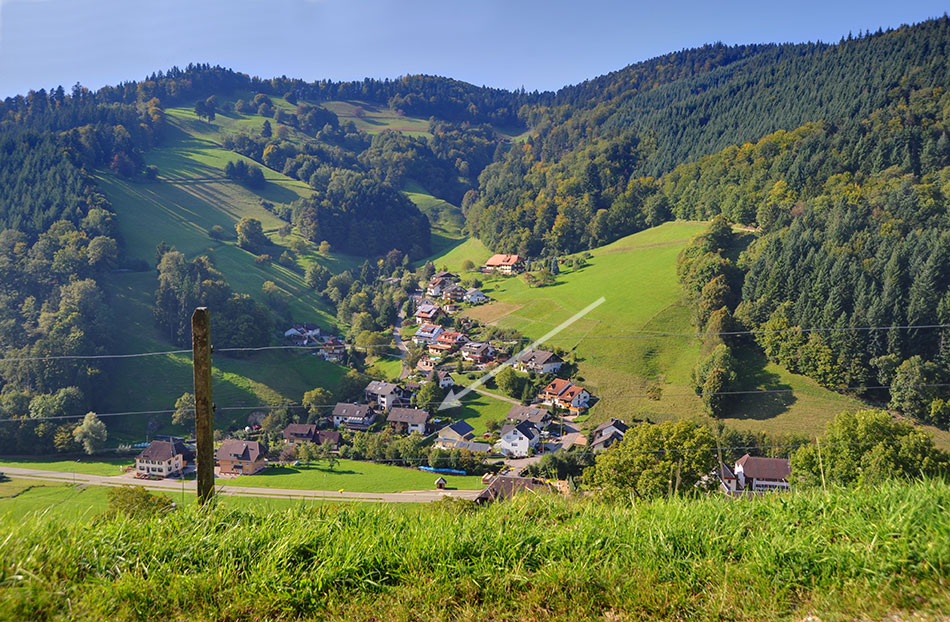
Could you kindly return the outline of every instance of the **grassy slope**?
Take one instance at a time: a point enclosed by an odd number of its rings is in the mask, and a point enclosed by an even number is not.
[[[189,255],[208,254],[228,279],[234,290],[260,298],[261,284],[270,279],[291,295],[291,311],[294,321],[314,321],[331,330],[338,328],[328,305],[303,282],[303,268],[316,260],[336,272],[358,265],[356,258],[334,254],[324,257],[312,247],[299,260],[295,271],[275,263],[258,265],[252,255],[230,242],[217,242],[207,235],[215,224],[231,231],[241,217],[259,218],[277,246],[271,254],[276,257],[290,239],[283,240],[274,232],[283,223],[260,205],[261,198],[283,204],[310,193],[306,185],[264,167],[268,185],[258,194],[223,177],[223,168],[227,161],[247,158],[225,150],[214,141],[223,126],[239,126],[245,119],[219,116],[213,125],[196,119],[191,111],[171,108],[169,134],[162,146],[147,153],[147,161],[159,167],[159,180],[154,182],[129,182],[103,172],[98,181],[114,206],[128,255],[154,263],[154,248],[163,240]],[[282,351],[250,355],[246,360],[216,357],[215,398],[219,407],[250,406],[300,400],[303,392],[319,385],[334,389],[344,369],[296,352]],[[171,409],[177,396],[191,388],[190,355],[129,360],[113,368],[113,383],[96,399],[104,411]],[[158,351],[174,349],[154,327],[151,308],[157,281],[154,271],[145,273],[114,273],[102,281],[111,298],[126,352]],[[147,416],[120,418],[112,424],[116,440],[142,440]],[[218,411],[218,422],[229,425],[242,424],[247,413]],[[181,432],[168,424],[169,415],[156,415],[163,432]]]
[[[529,289],[521,278],[497,278],[487,281],[484,290],[499,302],[472,309],[468,314],[482,320],[522,330],[528,337],[537,338],[602,295],[607,301],[549,342],[574,353],[579,361],[580,382],[604,399],[592,409],[590,422],[597,423],[608,417],[664,419],[702,416],[701,400],[689,389],[690,375],[699,352],[699,341],[689,336],[641,338],[638,333],[692,333],[688,309],[682,305],[675,270],[675,258],[691,237],[703,230],[703,223],[675,222],[635,234],[594,251],[589,264],[579,270],[562,272],[554,286]],[[771,364],[760,375],[762,388],[790,388],[794,390],[792,399],[777,400],[772,396],[748,396],[739,401],[726,422],[731,426],[780,432],[815,433],[837,412],[858,406],[856,402],[821,388],[805,377],[790,374]],[[651,382],[661,382],[664,396],[657,402],[643,396]]]
[[[277,514],[254,511],[200,511],[192,506],[162,517],[83,522],[49,516],[0,526],[0,564],[6,575],[0,586],[0,619],[198,619],[499,620],[750,620],[937,619],[950,608],[946,569],[950,553],[950,535],[945,518],[950,496],[948,484],[895,482],[878,488],[770,495],[744,504],[718,497],[614,505],[528,495],[475,512],[461,514],[436,504],[408,512],[390,506],[294,509]]]
[[[104,486],[83,486],[75,487],[67,483],[59,483],[13,478],[0,484],[0,530],[4,524],[14,525],[41,515],[48,518],[59,518],[78,523],[90,523],[108,509],[107,491],[111,488]],[[269,512],[289,510],[301,512],[316,506],[335,504],[330,501],[251,497],[219,495],[216,502],[223,508],[255,510]],[[193,504],[195,500],[195,493],[165,493],[153,491],[153,494],[164,494],[177,503]]]
[[[439,475],[415,469],[367,462],[341,459],[333,469],[321,464],[269,468],[257,475],[239,477],[233,481],[234,486],[273,488],[336,490],[341,489],[352,492],[392,492],[408,490],[432,490]],[[452,476],[446,475],[448,488],[465,489],[479,489],[483,487],[479,476]],[[220,482],[226,486],[228,482]]]
[[[59,472],[111,476],[120,474],[122,468],[133,464],[133,459],[119,459],[85,458],[78,460],[67,460],[55,458],[31,459],[22,459],[10,457],[5,457],[0,460],[0,471],[4,467],[33,468],[42,470]]]

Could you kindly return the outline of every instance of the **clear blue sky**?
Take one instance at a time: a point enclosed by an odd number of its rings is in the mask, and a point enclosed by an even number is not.
[[[344,80],[422,73],[442,75],[489,86],[546,90],[576,83],[667,52],[717,41],[728,43],[834,41],[848,33],[921,21],[945,13],[946,2],[923,0],[843,2],[806,0],[794,1],[624,0],[388,0],[0,0],[0,97],[79,82],[91,88],[141,78],[154,71],[194,61],[224,65],[252,75]]]

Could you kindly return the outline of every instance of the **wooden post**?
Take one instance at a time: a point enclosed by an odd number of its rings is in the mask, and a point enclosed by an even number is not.
[[[214,491],[214,467],[212,393],[210,326],[208,307],[197,307],[194,312],[192,318],[195,413],[197,449],[197,490],[198,502],[203,505],[212,498]]]

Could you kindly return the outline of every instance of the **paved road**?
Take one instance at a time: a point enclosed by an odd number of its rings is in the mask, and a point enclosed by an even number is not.
[[[422,503],[434,501],[446,496],[473,500],[481,492],[477,490],[442,490],[408,491],[393,493],[369,493],[345,491],[332,491],[245,487],[229,485],[226,480],[217,479],[215,483],[215,494],[252,497],[300,499],[315,499],[368,502],[405,503]],[[58,472],[12,467],[4,467],[3,472],[12,477],[48,481],[107,486],[140,485],[147,489],[171,492],[181,491],[182,485],[180,480],[137,480],[130,474],[115,476],[107,476]],[[196,484],[193,480],[185,482],[184,489],[190,492],[196,492]]]

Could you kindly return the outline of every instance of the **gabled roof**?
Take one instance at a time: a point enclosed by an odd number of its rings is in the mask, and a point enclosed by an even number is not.
[[[226,439],[218,449],[215,456],[216,460],[225,460],[245,462],[255,462],[263,458],[266,453],[266,448],[259,441],[246,441],[238,439]]]
[[[434,279],[438,278],[445,279],[456,279],[459,277],[455,274],[447,271],[441,271],[434,274],[432,278]]]
[[[539,366],[551,363],[563,363],[563,360],[559,356],[550,351],[536,350],[531,349],[524,352],[518,356],[518,361],[527,365],[535,365]]]
[[[136,458],[142,460],[167,461],[179,454],[183,455],[183,460],[188,461],[193,460],[193,453],[180,441],[154,440]]]
[[[316,430],[316,424],[309,424],[291,423],[283,430],[283,439],[304,439],[313,440]]]
[[[400,392],[401,390],[398,385],[381,381],[372,381],[365,387],[365,392],[371,393],[377,395],[387,395]]]
[[[532,405],[527,406],[523,405],[513,405],[506,415],[506,419],[512,421],[527,421],[533,424],[540,424],[551,416],[549,411],[544,408]]]
[[[551,487],[540,479],[519,477],[503,476],[497,476],[492,481],[490,485],[477,496],[476,503],[483,503],[511,498],[519,492],[529,490],[550,491]]]
[[[785,480],[791,473],[790,463],[788,459],[778,458],[753,457],[748,454],[746,454],[736,462],[736,470],[740,467],[747,478],[775,480]]]
[[[600,433],[610,427],[614,427],[622,433],[625,433],[630,427],[622,421],[614,418],[612,418],[595,427],[594,434],[595,438]]]
[[[431,323],[425,323],[421,324],[417,330],[416,335],[420,333],[425,333],[440,332],[444,330],[441,326]]]
[[[719,474],[721,479],[736,479],[736,475],[729,466],[722,462],[720,462],[720,469]]]
[[[387,417],[387,421],[391,423],[425,424],[429,417],[429,413],[424,410],[412,408],[403,408],[397,407],[392,409]]]
[[[367,404],[337,403],[332,412],[332,416],[336,417],[347,418],[365,419],[373,412],[369,405]]]
[[[606,448],[616,442],[622,441],[625,435],[615,430],[607,434],[602,434],[596,437],[590,447],[594,448],[602,446]]]
[[[465,437],[473,432],[474,428],[469,424],[464,421],[457,421],[439,430],[440,435],[447,430],[451,430],[461,437]]]
[[[414,316],[421,317],[432,317],[441,311],[440,307],[436,305],[430,304],[421,304],[417,309]]]
[[[341,434],[334,430],[318,430],[315,436],[315,439],[318,444],[329,443],[332,445],[339,445],[341,438]]]
[[[490,267],[513,266],[520,263],[521,259],[518,255],[504,254],[495,254],[486,261],[485,265]]]
[[[542,391],[544,393],[560,396],[567,391],[574,385],[568,380],[557,378],[549,383]]]
[[[513,430],[516,430],[531,441],[539,435],[539,431],[530,421],[522,421],[516,424],[510,424],[503,427],[500,432],[500,435],[503,436]]]

